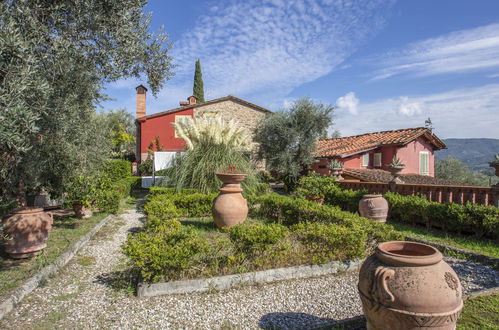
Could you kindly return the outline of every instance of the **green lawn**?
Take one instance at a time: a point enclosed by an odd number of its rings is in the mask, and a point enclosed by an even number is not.
[[[457,325],[457,329],[499,329],[499,295],[490,295],[492,296],[479,297],[465,301],[463,310]]]
[[[18,260],[10,259],[4,251],[3,245],[0,245],[0,298],[4,297],[13,290],[23,284],[26,280],[35,275],[37,271],[50,264],[75,243],[80,238],[90,231],[95,225],[108,215],[107,213],[99,213],[89,218],[83,219],[79,219],[71,217],[54,217],[54,222],[47,243],[47,247],[43,250],[41,254],[31,259],[24,259]]]
[[[405,235],[411,236],[431,241],[474,252],[492,257],[499,258],[499,244],[493,241],[482,239],[476,239],[472,237],[467,237],[454,234],[446,234],[440,231],[434,230],[427,230],[422,228],[394,222],[389,223],[395,227],[395,229]]]

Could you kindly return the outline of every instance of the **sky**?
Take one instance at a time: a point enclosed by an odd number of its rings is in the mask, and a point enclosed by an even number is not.
[[[170,53],[173,58],[175,76],[166,82],[156,98],[149,94],[147,100],[147,115],[173,108],[192,94],[195,61],[199,58],[201,62],[206,100],[233,95],[273,111],[286,110],[296,99],[309,96],[314,102],[334,105],[334,124],[329,131],[339,130],[342,136],[346,136],[386,130],[424,126],[426,118],[431,118],[435,133],[442,138],[499,138],[499,1],[493,0],[398,0],[244,0],[195,0],[169,1],[151,0],[144,10],[152,14],[151,30],[155,31],[163,26],[173,44]],[[124,108],[135,114],[135,87],[146,80],[126,79],[107,85],[105,91],[113,100],[101,103],[104,109]]]

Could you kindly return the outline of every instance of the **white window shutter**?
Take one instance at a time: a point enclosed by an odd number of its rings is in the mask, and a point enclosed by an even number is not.
[[[420,152],[420,174],[424,175],[428,175],[429,173],[429,156],[428,152]]]
[[[379,167],[381,166],[381,160],[382,154],[380,153],[375,153],[374,156],[374,166]]]
[[[369,165],[369,155],[370,154],[366,153],[362,155],[362,166],[366,167],[367,166]]]

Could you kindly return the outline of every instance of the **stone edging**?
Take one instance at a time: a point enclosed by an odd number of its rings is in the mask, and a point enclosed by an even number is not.
[[[215,277],[202,279],[186,280],[149,284],[142,282],[138,283],[137,292],[137,297],[147,297],[171,294],[176,294],[228,289],[240,285],[251,285],[263,283],[268,283],[283,280],[297,279],[318,276],[333,274],[343,271],[347,272],[359,269],[363,259],[343,262],[335,261],[321,265],[311,265],[282,268],[238,274]]]
[[[20,303],[24,297],[30,293],[39,286],[41,282],[65,266],[76,254],[101,228],[109,222],[113,215],[109,215],[101,220],[92,230],[82,237],[67,251],[62,254],[51,264],[40,270],[35,276],[31,277],[28,281],[18,288],[0,303],[0,320],[7,314],[14,309],[16,305]]]
[[[417,242],[433,246],[444,253],[446,249],[448,250],[465,255],[471,259],[477,261],[481,263],[486,264],[497,267],[499,267],[499,259],[493,257],[487,256],[473,252],[458,248],[439,243],[437,243],[422,239],[410,236],[405,236],[406,240]]]

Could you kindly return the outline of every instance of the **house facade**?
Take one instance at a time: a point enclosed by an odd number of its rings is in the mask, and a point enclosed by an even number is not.
[[[136,89],[136,138],[137,144],[136,157],[138,162],[144,161],[148,156],[148,149],[153,141],[158,137],[163,150],[176,152],[185,150],[185,143],[183,139],[177,136],[173,127],[173,123],[198,116],[220,116],[224,120],[232,120],[242,127],[253,133],[259,122],[271,111],[259,106],[231,95],[197,104],[197,99],[193,96],[188,97],[186,101],[180,103],[180,107],[173,109],[149,115],[146,112],[146,100],[147,88],[140,84]],[[154,145],[153,149],[157,149]]]
[[[445,143],[441,140],[427,128],[422,127],[386,131],[347,137],[321,140],[317,142],[316,158],[312,166],[312,171],[326,175],[330,174],[329,165],[333,159],[343,163],[345,169],[368,169],[387,170],[394,157],[398,157],[405,166],[401,174],[416,174],[434,177],[434,151],[446,148]]]

